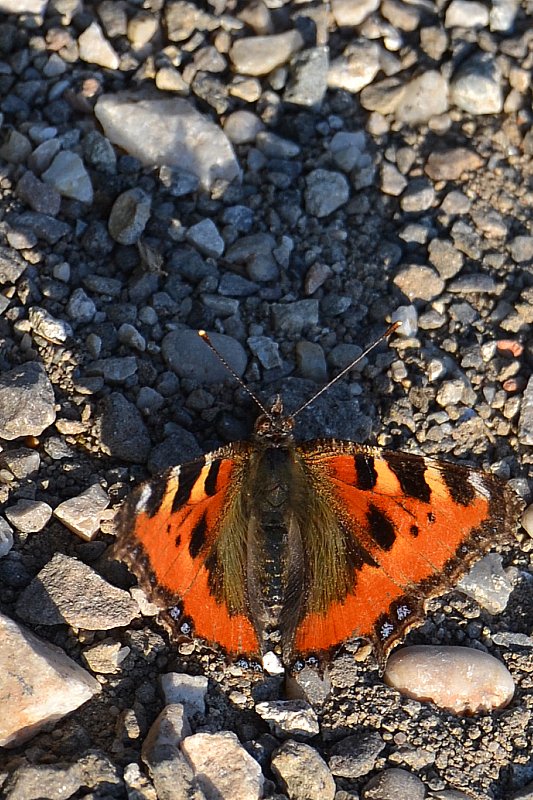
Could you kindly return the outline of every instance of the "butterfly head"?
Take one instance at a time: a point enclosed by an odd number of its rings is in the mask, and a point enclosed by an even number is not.
[[[266,442],[274,446],[279,446],[292,441],[293,435],[294,421],[292,417],[284,414],[282,398],[278,394],[274,401],[266,413],[261,414],[256,421],[254,429],[254,439],[260,441]]]

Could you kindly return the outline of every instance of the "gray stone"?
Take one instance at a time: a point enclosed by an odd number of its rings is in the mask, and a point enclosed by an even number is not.
[[[219,23],[217,19],[199,8],[196,3],[183,0],[169,4],[165,10],[165,20],[168,37],[172,42],[180,42],[184,41],[190,37],[197,31],[211,31],[218,27]]]
[[[0,246],[0,284],[13,284],[18,280],[28,266],[27,262],[15,251],[8,247]]]
[[[40,180],[28,169],[17,183],[16,192],[20,199],[28,205],[35,211],[56,216],[60,210],[61,198],[60,194],[56,189]]]
[[[55,244],[62,238],[70,234],[72,229],[68,224],[49,215],[33,211],[28,211],[17,215],[10,219],[10,224],[15,227],[19,227],[22,229],[28,229],[39,238],[51,244]]]
[[[13,546],[14,542],[13,530],[6,520],[2,517],[0,517],[0,559],[5,557],[9,553]]]
[[[249,278],[253,281],[264,281],[275,280],[279,274],[279,269],[273,253],[276,243],[275,238],[268,233],[256,233],[239,239],[227,250],[226,259],[230,264],[244,264]]]
[[[174,465],[188,462],[202,456],[202,451],[197,442],[193,434],[188,430],[181,428],[165,438],[163,442],[152,449],[147,465],[151,473],[154,474]]]
[[[386,194],[394,196],[398,196],[403,192],[407,185],[407,180],[401,173],[395,165],[387,161],[383,161],[381,168],[381,189]]]
[[[524,390],[519,421],[518,436],[520,444],[525,445],[533,445],[533,376],[529,378],[526,388]]]
[[[319,733],[319,726],[317,714],[309,703],[303,700],[285,700],[261,702],[255,706],[255,711],[270,727],[276,736],[296,736],[300,738],[311,738]]]
[[[339,27],[354,27],[359,25],[376,10],[380,5],[379,0],[360,0],[356,3],[351,0],[331,0],[331,11],[335,21]]]
[[[433,205],[435,201],[435,190],[432,184],[425,178],[416,178],[411,180],[401,197],[400,204],[403,211],[410,213],[417,213],[430,209]]]
[[[230,297],[249,297],[253,294],[256,294],[259,288],[258,284],[248,280],[240,275],[236,275],[231,272],[224,272],[217,287],[220,294]]]
[[[35,362],[29,362],[13,369],[0,374],[0,437],[10,440],[29,435],[38,436],[56,420],[54,391],[43,367]]]
[[[279,303],[272,304],[271,309],[275,331],[279,334],[299,334],[304,328],[318,324],[319,314],[319,304],[317,300],[313,299],[308,299],[283,304]]]
[[[192,768],[188,763],[180,750],[180,745],[184,738],[191,735],[191,729],[182,704],[169,704],[160,713],[150,728],[142,747],[142,758],[148,769],[158,796],[163,800],[175,798],[186,798],[190,800],[205,800],[205,796],[196,785]]]
[[[82,288],[76,288],[70,297],[67,306],[67,313],[72,321],[81,324],[85,324],[92,321],[96,313],[96,307],[92,299],[86,293]]]
[[[117,70],[120,64],[120,59],[110,43],[106,39],[100,26],[97,22],[92,22],[78,38],[79,57],[83,61],[94,64],[113,70]]]
[[[513,30],[516,16],[518,12],[519,6],[518,0],[492,0],[489,16],[489,26],[491,31],[497,31],[507,33]]]
[[[416,775],[412,774],[405,770],[397,768],[391,768],[379,773],[368,781],[363,788],[362,797],[366,800],[390,800],[391,797],[395,800],[424,800],[426,793],[424,784]]]
[[[268,130],[259,131],[256,137],[256,145],[261,152],[265,154],[268,158],[275,159],[290,159],[299,155],[301,151],[300,146],[295,142],[289,139],[284,138]]]
[[[128,381],[137,371],[137,359],[133,356],[127,356],[123,357],[113,357],[92,362],[88,369],[92,375],[100,375],[104,377],[105,382],[111,385],[120,385]]]
[[[501,112],[503,107],[503,97],[500,70],[493,56],[487,53],[481,53],[473,56],[463,63],[451,81],[450,98],[453,103],[463,110],[473,114],[497,114]]]
[[[203,254],[215,258],[219,257],[224,253],[225,243],[213,221],[208,218],[206,218],[188,228],[186,235],[186,240],[195,247]]]
[[[5,131],[0,147],[0,157],[9,163],[18,164],[24,163],[29,156],[32,148],[29,139],[14,128]]]
[[[54,510],[54,516],[71,531],[86,540],[91,540],[99,530],[102,516],[109,503],[109,496],[99,484],[94,484],[80,494],[61,503]]]
[[[258,134],[264,127],[263,122],[254,114],[251,111],[240,109],[228,115],[224,123],[224,132],[233,143],[240,144],[254,142]]]
[[[125,92],[100,96],[95,106],[95,115],[102,125],[108,139],[139,159],[144,165],[177,167],[192,172],[198,177],[203,188],[209,190],[212,184],[219,179],[228,182],[240,177],[240,169],[230,142],[221,129],[206,116],[201,114],[186,99],[161,96],[148,96]]]
[[[489,553],[475,563],[469,572],[461,578],[457,585],[458,589],[474,599],[491,614],[500,614],[505,610],[514,587],[511,577],[502,567],[502,555],[495,553]]]
[[[109,233],[114,240],[123,245],[131,245],[136,243],[140,238],[150,217],[151,205],[151,198],[138,186],[125,191],[116,198],[110,213],[108,224]]]
[[[257,76],[266,75],[287,62],[304,44],[301,34],[296,30],[290,30],[283,33],[266,36],[259,36],[247,37],[236,40],[230,50],[229,54],[235,71],[247,75]]]
[[[400,269],[393,281],[394,283],[410,301],[419,300],[429,301],[440,295],[443,291],[445,286],[444,282],[440,276],[433,270],[427,266],[413,264]]]
[[[350,191],[348,182],[343,174],[320,168],[312,171],[306,176],[305,204],[307,212],[317,217],[321,218],[329,215],[347,202],[350,195]]]
[[[464,261],[464,257],[462,253],[455,248],[453,244],[449,240],[439,239],[433,239],[429,244],[428,248],[429,254],[429,260],[436,269],[441,277],[445,280],[455,276],[462,268]]]
[[[193,676],[183,673],[166,673],[161,676],[161,686],[164,697],[167,704],[182,704],[188,715],[192,716],[195,714],[205,714],[206,706],[205,704],[208,686],[208,679],[204,676]]]
[[[431,117],[443,114],[449,109],[449,88],[447,80],[437,70],[428,70],[410,81],[405,85],[401,100],[395,109],[395,115],[398,120],[414,126],[428,121]]]
[[[150,437],[139,410],[120,393],[114,392],[103,400],[98,419],[98,432],[102,448],[104,452],[118,459],[131,463],[146,463],[151,445]]]
[[[475,0],[452,0],[446,10],[445,19],[444,23],[446,28],[458,27],[469,28],[486,28],[489,22],[489,11],[487,6]]]
[[[512,259],[517,263],[525,263],[533,261],[533,236],[520,235],[515,237],[510,244],[510,250]]]
[[[303,340],[296,342],[296,361],[298,374],[303,378],[311,380],[317,383],[325,383],[327,380],[327,374],[326,361],[324,351],[320,344]]]
[[[162,184],[172,197],[181,197],[196,192],[200,184],[198,176],[184,169],[177,168],[173,168],[167,165],[163,165],[159,171],[159,177]]]
[[[330,64],[327,77],[328,86],[333,89],[341,89],[356,94],[371,83],[380,69],[380,48],[378,44],[364,39],[360,39],[350,43],[344,50],[341,56],[334,59]]]
[[[98,131],[94,130],[88,132],[82,142],[84,161],[98,171],[111,175],[116,174],[116,166],[117,158],[113,147],[110,141]]]
[[[140,613],[138,607],[127,592],[111,585],[89,567],[76,559],[57,552],[18,598],[16,609],[21,619],[35,625],[54,625],[67,623],[73,627],[89,630],[106,630],[127,625]]]
[[[374,769],[377,758],[385,747],[385,742],[376,730],[349,736],[336,743],[330,750],[329,767],[334,776],[349,778],[357,778],[365,775]]]
[[[19,499],[15,505],[6,507],[5,514],[10,523],[18,530],[27,533],[34,533],[43,530],[46,526],[52,514],[52,509],[46,502],[26,499]]]
[[[306,744],[289,740],[283,744],[273,755],[271,765],[273,771],[280,781],[287,795],[293,800],[334,800],[336,792],[335,782],[325,762],[314,748]]]
[[[42,180],[54,187],[59,194],[88,204],[92,203],[93,197],[92,183],[81,158],[75,153],[63,150],[56,155],[50,166],[42,175]]]
[[[58,138],[52,138],[41,143],[35,148],[28,158],[27,163],[30,170],[39,175],[49,167],[53,159],[57,154],[62,146]]]
[[[243,747],[234,733],[227,731],[214,733],[197,733],[185,738],[182,743],[181,749],[187,760],[192,766],[197,783],[209,800],[259,800],[263,795],[263,787],[264,779],[259,764]]]
[[[283,364],[279,352],[279,345],[269,337],[265,336],[252,336],[247,339],[247,344],[253,355],[257,357],[262,366],[266,369],[271,369],[279,367]]]
[[[195,331],[186,329],[169,332],[162,341],[162,354],[166,364],[171,369],[180,377],[193,379],[203,385],[232,380],[230,375],[225,367]],[[241,345],[235,340],[228,336],[216,333],[210,333],[210,338],[216,348],[239,376],[243,376],[247,361],[247,356]]]
[[[0,650],[0,673],[2,677],[2,691],[0,695],[0,747],[18,747],[36,734],[47,724],[53,724],[100,692],[100,684],[88,673],[82,669],[59,648],[49,644],[4,615],[0,615],[0,636],[2,643]],[[24,790],[17,800],[28,800],[28,795]],[[44,797],[41,791],[35,797]]]
[[[284,102],[306,107],[319,107],[328,88],[328,76],[329,48],[324,46],[306,49],[293,57],[290,69],[290,78],[283,96]]]
[[[33,331],[40,336],[49,341],[57,344],[64,343],[72,334],[72,328],[66,321],[54,318],[47,310],[39,307],[34,306],[29,308],[28,313],[28,318]]]
[[[498,291],[498,285],[493,277],[485,273],[470,273],[459,276],[448,284],[448,291],[453,293],[468,294],[496,294]]]

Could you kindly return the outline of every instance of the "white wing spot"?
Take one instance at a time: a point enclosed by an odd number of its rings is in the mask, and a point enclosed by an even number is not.
[[[138,514],[144,511],[152,493],[152,491],[149,485],[145,485],[142,489],[141,493],[135,507],[135,512]]]
[[[399,621],[402,621],[411,615],[412,611],[409,607],[405,605],[402,605],[397,608],[396,613],[397,617]]]
[[[388,623],[383,624],[380,631],[381,636],[382,640],[389,638],[389,637],[394,631],[394,627],[390,622],[386,622]]]
[[[181,610],[179,606],[175,606],[169,609],[169,613],[172,619],[177,620],[179,620],[182,615]]]
[[[184,635],[188,636],[191,634],[192,628],[190,624],[186,622],[184,622],[180,627],[180,632]]]
[[[486,484],[484,476],[478,473],[472,473],[468,476],[468,480],[470,484],[478,494],[484,497],[485,499],[490,500],[490,489]]]

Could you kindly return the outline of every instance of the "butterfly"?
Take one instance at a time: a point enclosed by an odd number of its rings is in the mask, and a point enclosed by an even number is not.
[[[115,557],[125,561],[152,599],[171,613],[177,634],[193,634],[221,648],[230,656],[260,657],[274,651],[286,665],[298,657],[330,654],[349,638],[362,637],[371,640],[381,666],[391,648],[423,620],[425,602],[431,597],[446,592],[493,543],[512,536],[523,504],[507,484],[490,473],[422,456],[333,439],[296,441],[293,432],[295,414],[286,416],[279,396],[268,409],[250,392],[262,409],[250,441],[232,443],[188,463],[175,466],[136,487],[118,513]],[[394,325],[362,354],[361,359],[398,326]],[[205,332],[199,333],[209,346],[217,352]]]

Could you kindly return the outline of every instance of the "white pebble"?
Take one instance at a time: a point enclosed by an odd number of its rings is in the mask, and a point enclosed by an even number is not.
[[[472,648],[453,646],[433,646],[422,645],[402,648],[389,658],[384,675],[385,682],[408,697],[421,701],[431,702],[456,714],[472,714],[507,706],[513,697],[515,687],[513,679],[504,664],[489,654]]]

